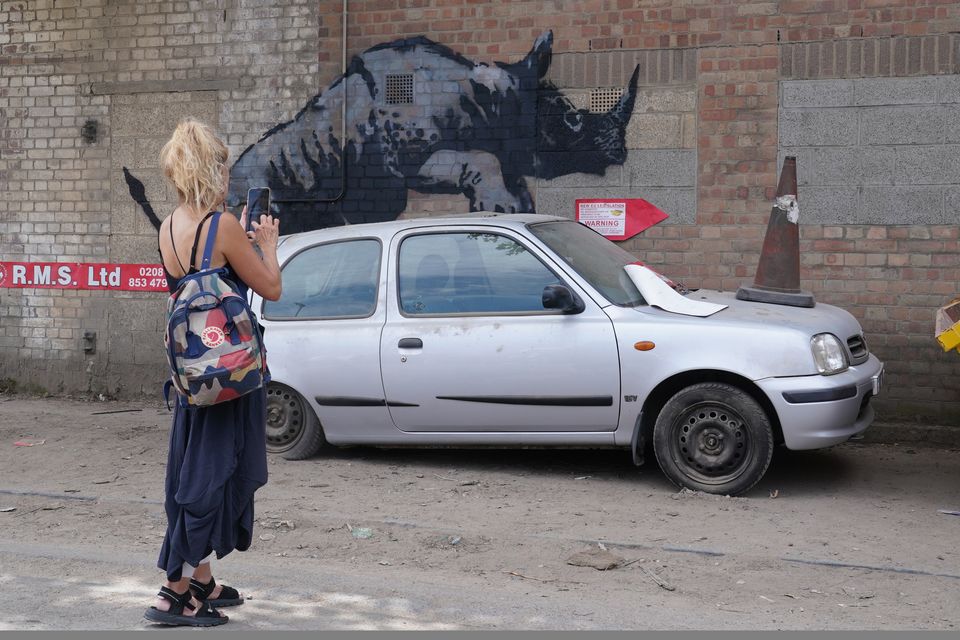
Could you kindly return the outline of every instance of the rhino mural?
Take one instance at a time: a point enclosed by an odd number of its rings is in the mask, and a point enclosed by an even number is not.
[[[527,185],[527,178],[549,179],[576,172],[602,175],[608,166],[621,164],[626,160],[625,131],[633,110],[638,72],[636,68],[622,97],[609,112],[599,114],[576,108],[557,88],[544,80],[551,61],[553,35],[549,30],[537,39],[527,57],[516,63],[475,63],[445,46],[421,36],[377,45],[352,59],[346,72],[325,91],[316,96],[290,121],[277,125],[244,151],[232,166],[228,204],[235,207],[245,201],[248,187],[269,185],[285,234],[343,224],[394,220],[406,209],[408,190],[429,194],[463,194],[471,211],[534,212],[536,206]],[[346,100],[346,135],[340,140],[340,114]]]

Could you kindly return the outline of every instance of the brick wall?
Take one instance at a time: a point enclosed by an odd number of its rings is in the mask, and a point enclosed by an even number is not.
[[[0,2],[0,259],[21,261],[156,262],[156,233],[130,198],[120,167],[136,169],[161,217],[169,214],[175,199],[157,171],[157,153],[180,116],[193,115],[219,125],[235,154],[261,132],[300,107],[304,97],[315,91],[318,71],[329,59],[317,55],[317,38],[331,37],[326,28],[319,28],[315,2],[289,0],[265,8],[261,2],[241,0],[205,0],[177,3],[92,0],[4,0]],[[163,355],[161,350],[162,294],[30,289],[0,289],[0,376],[58,391],[121,394],[156,393],[163,378]],[[97,352],[87,355],[81,346],[84,331],[97,332]],[[82,142],[80,132],[87,120],[97,121],[97,141]]]
[[[883,415],[927,418],[950,423],[960,418],[960,358],[940,352],[933,339],[933,310],[960,289],[959,240],[951,202],[958,186],[953,119],[944,117],[944,136],[931,138],[926,109],[951,111],[959,63],[960,3],[937,0],[786,0],[775,2],[724,0],[490,0],[349,0],[350,55],[386,41],[423,34],[479,62],[517,61],[545,29],[554,30],[553,58],[548,77],[576,106],[584,106],[593,88],[623,87],[633,67],[640,64],[640,87],[628,135],[628,160],[597,177],[580,174],[528,181],[539,211],[571,215],[573,198],[619,194],[647,197],[671,213],[671,220],[626,243],[627,248],[691,285],[732,290],[752,277],[777,178],[778,160],[789,151],[800,156],[803,283],[820,301],[841,304],[863,321],[871,347],[889,364]],[[0,0],[0,260],[153,261],[155,233],[127,193],[119,167],[134,169],[159,213],[165,216],[173,203],[153,164],[157,148],[181,114],[200,115],[219,125],[235,155],[278,122],[292,118],[308,99],[333,81],[339,71],[341,0],[285,0],[268,5],[252,0],[193,0],[181,3],[92,0]],[[0,376],[33,381],[53,389],[152,393],[162,376],[162,357],[148,345],[157,339],[157,295],[0,289]],[[410,216],[467,210],[464,197],[410,192],[403,215]],[[818,139],[820,126],[843,111],[855,112],[856,138]],[[902,188],[902,215],[885,198],[871,206],[874,187]],[[83,355],[80,338],[89,329],[101,336],[96,355]],[[78,131],[89,118],[99,122],[99,140],[84,144]],[[863,123],[899,139],[864,139]],[[842,168],[843,184],[824,169]],[[894,128],[883,125],[882,114],[893,114]],[[932,170],[928,161],[945,163],[942,171]]]
[[[872,349],[889,362],[891,398],[883,405],[889,415],[938,415],[945,423],[957,423],[959,390],[954,352],[946,355],[931,340],[933,310],[960,290],[960,248],[957,209],[953,206],[960,183],[960,150],[956,122],[960,112],[957,71],[959,38],[952,33],[933,36],[841,41],[830,47],[805,43],[784,47],[781,57],[780,154],[795,154],[802,169],[800,195],[806,220],[822,224],[803,227],[802,262],[804,273],[820,299],[847,306],[862,321]]]

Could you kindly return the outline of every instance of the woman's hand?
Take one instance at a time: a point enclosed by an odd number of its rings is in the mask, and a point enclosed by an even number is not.
[[[264,214],[260,216],[260,222],[254,221],[252,224],[253,230],[247,233],[248,237],[253,241],[264,251],[270,251],[275,252],[277,245],[279,233],[279,220],[268,214]],[[244,209],[244,216],[247,210]]]
[[[240,222],[241,228],[246,229],[247,227],[247,205],[244,205],[240,218]],[[226,212],[226,205],[224,202],[224,209]],[[252,243],[252,237],[251,240]]]
[[[245,225],[249,212],[245,206],[239,221],[232,215],[221,221],[221,225],[216,244],[225,260],[242,280],[258,294],[269,300],[278,300],[282,291],[282,283],[277,251],[279,221],[268,215],[260,216],[260,222],[253,221],[253,231],[245,233]],[[260,244],[260,251],[253,245],[254,241]]]
[[[240,225],[242,229],[247,229],[248,206],[245,204],[242,210],[239,221]],[[228,214],[230,213],[227,207],[226,202],[222,202],[222,211]],[[248,232],[248,238],[252,245],[255,242],[252,234]]]

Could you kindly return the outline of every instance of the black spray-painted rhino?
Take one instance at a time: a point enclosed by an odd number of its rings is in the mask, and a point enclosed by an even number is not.
[[[517,64],[480,65],[422,36],[378,45],[353,58],[346,73],[325,92],[313,98],[295,118],[274,128],[243,152],[231,170],[230,204],[244,201],[248,187],[268,185],[281,212],[285,233],[340,224],[395,219],[406,207],[408,189],[423,193],[464,194],[473,210],[532,212],[535,205],[526,184],[526,177],[550,178],[575,172],[602,174],[608,166],[625,162],[624,132],[633,109],[637,72],[617,105],[607,114],[593,114],[576,108],[555,88],[542,82],[551,61],[552,33],[548,31],[539,37],[530,53]],[[387,76],[413,74],[413,103],[387,105]],[[347,99],[347,140],[338,140],[342,100]],[[346,172],[346,190],[336,202],[321,202],[341,195],[341,170]]]
[[[285,234],[343,224],[394,220],[406,209],[408,190],[431,194],[463,194],[472,211],[532,212],[536,209],[525,179],[533,177],[548,179],[576,172],[602,175],[608,166],[626,161],[625,130],[633,109],[638,71],[634,72],[627,89],[609,113],[597,114],[576,108],[558,89],[543,80],[551,61],[552,31],[540,35],[529,54],[518,63],[478,64],[423,36],[378,45],[353,58],[345,74],[338,78],[328,90],[312,98],[293,120],[275,126],[241,154],[232,168],[228,204],[235,208],[245,201],[248,187],[269,186]],[[412,76],[412,101],[388,94],[387,86]],[[346,100],[346,139],[340,140],[340,113]]]

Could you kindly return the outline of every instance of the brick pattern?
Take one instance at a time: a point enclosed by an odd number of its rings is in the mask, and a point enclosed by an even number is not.
[[[33,12],[22,10],[26,3],[2,2],[0,6],[0,149],[0,253],[7,260],[105,260],[109,250],[109,212],[103,204],[109,191],[109,155],[101,142],[85,143],[79,135],[86,120],[103,121],[110,107],[104,98],[84,96],[75,85],[81,62],[90,55],[70,46],[55,50],[54,35],[69,43],[82,28],[81,20],[73,20],[61,30],[50,31]],[[83,328],[102,319],[104,313],[87,292],[47,290],[5,290],[0,297],[0,349],[8,366],[5,375],[27,382],[58,380],[65,386],[67,377],[78,376],[85,366],[79,346]],[[100,138],[107,134],[100,128]]]
[[[780,116],[780,156],[797,155],[803,228],[802,265],[808,285],[821,301],[834,302],[851,310],[862,322],[872,348],[888,362],[888,390],[897,403],[887,413],[907,414],[932,410],[946,417],[956,412],[956,355],[942,353],[932,339],[935,309],[956,294],[960,274],[955,209],[951,203],[960,189],[960,146],[956,145],[960,75],[910,76],[901,77],[874,77],[785,81],[781,83]]]
[[[852,312],[863,324],[871,350],[887,363],[885,402],[881,403],[887,417],[937,417],[945,424],[956,424],[960,413],[957,401],[960,386],[956,353],[944,354],[933,338],[935,309],[956,295],[960,274],[960,243],[957,226],[926,226],[806,225],[802,227],[801,262],[805,286],[815,293],[819,301],[840,305]]]
[[[622,87],[635,65],[641,66],[640,83],[649,107],[635,109],[628,164],[590,182],[577,175],[564,184],[532,184],[542,210],[551,206],[552,192],[618,188],[643,197],[659,188],[696,194],[664,205],[675,219],[624,244],[649,262],[692,285],[732,290],[752,277],[777,177],[778,146],[780,81],[948,76],[959,74],[960,3],[937,0],[588,0],[574,3],[554,0],[350,0],[349,54],[395,38],[425,35],[479,61],[519,61],[543,30],[554,30],[554,59],[548,76],[577,102],[593,87]],[[172,203],[150,161],[173,114],[192,113],[216,120],[235,155],[273,125],[289,118],[340,73],[341,0],[197,0],[186,3],[83,0],[0,0],[0,243],[3,259],[153,259],[152,230],[126,196],[117,167],[133,166],[164,216]],[[960,414],[960,359],[940,353],[932,338],[934,308],[956,292],[958,244],[955,225],[839,224],[813,218],[802,225],[803,283],[823,301],[840,303],[862,320],[872,347],[887,361],[889,380],[883,411],[956,421]],[[154,392],[162,372],[161,357],[149,340],[156,326],[156,299],[140,294],[58,291],[0,290],[0,373],[57,389],[117,392]],[[467,210],[464,198],[410,193],[405,217]],[[98,330],[98,354],[84,358],[79,341],[84,330]],[[89,118],[99,122],[100,138],[93,144],[80,142],[79,130]],[[817,176],[819,159],[801,155],[800,175]],[[922,148],[913,162],[918,171],[923,168]],[[873,161],[885,167],[882,149]],[[859,165],[864,177],[876,169]]]
[[[797,149],[790,137],[800,132],[789,124],[781,133],[781,155],[798,154],[803,220],[827,225],[804,224],[801,244],[804,285],[817,293],[818,299],[843,305],[861,320],[873,350],[887,362],[887,400],[880,403],[885,415],[907,418],[932,417],[950,425],[959,418],[956,353],[944,354],[932,340],[935,309],[957,294],[960,277],[960,251],[952,202],[960,177],[956,169],[958,148],[950,144],[955,126],[955,86],[960,68],[957,53],[960,41],[955,33],[934,33],[930,35],[791,43],[780,48],[780,73],[784,83],[782,107],[858,111],[859,121],[854,135],[861,145],[865,134],[872,146]],[[917,25],[888,26],[887,36],[918,30]],[[925,127],[937,127],[936,135],[924,135]],[[838,222],[882,224],[836,226]]]
[[[234,154],[255,140],[262,131],[296,112],[316,89],[318,68],[339,69],[339,57],[317,53],[317,36],[339,40],[341,31],[319,30],[315,2],[292,0],[268,8],[253,0],[204,0],[179,7],[160,2],[126,3],[83,0],[0,0],[0,259],[39,261],[156,261],[156,234],[130,199],[119,167],[135,167],[161,217],[170,212],[172,201],[161,180],[156,161],[160,141],[168,136],[177,117],[188,114],[218,121]],[[119,393],[155,393],[164,374],[159,330],[161,301],[157,294],[0,289],[0,375],[55,390]],[[85,355],[80,344],[84,331],[98,332],[97,353]],[[98,122],[98,138],[90,144],[81,140],[80,130],[89,119]]]
[[[769,44],[759,46],[714,48],[701,51],[699,80],[700,98],[698,137],[700,160],[698,219],[702,224],[765,225],[769,201],[776,183],[777,109],[777,46]]]
[[[960,72],[960,61],[957,54],[960,38],[957,34],[948,33],[918,37],[862,38],[785,44],[781,47],[780,60],[781,79],[853,78],[883,76],[899,77],[925,75],[954,74]]]
[[[635,68],[639,67],[638,84],[642,85],[692,84],[697,79],[697,49],[653,49],[648,50],[584,52],[555,52],[546,79],[563,88],[624,87]]]
[[[553,28],[558,51],[584,52],[619,49],[648,49],[701,48],[858,37],[882,37],[949,33],[960,28],[960,5],[940,0],[655,0],[581,0],[572,3],[559,0],[531,0],[520,2],[478,2],[474,0],[352,0],[349,11],[357,17],[351,24],[350,37],[356,50],[409,34],[432,34],[470,56],[522,55],[541,31]],[[321,10],[339,10],[339,2],[321,2]]]

